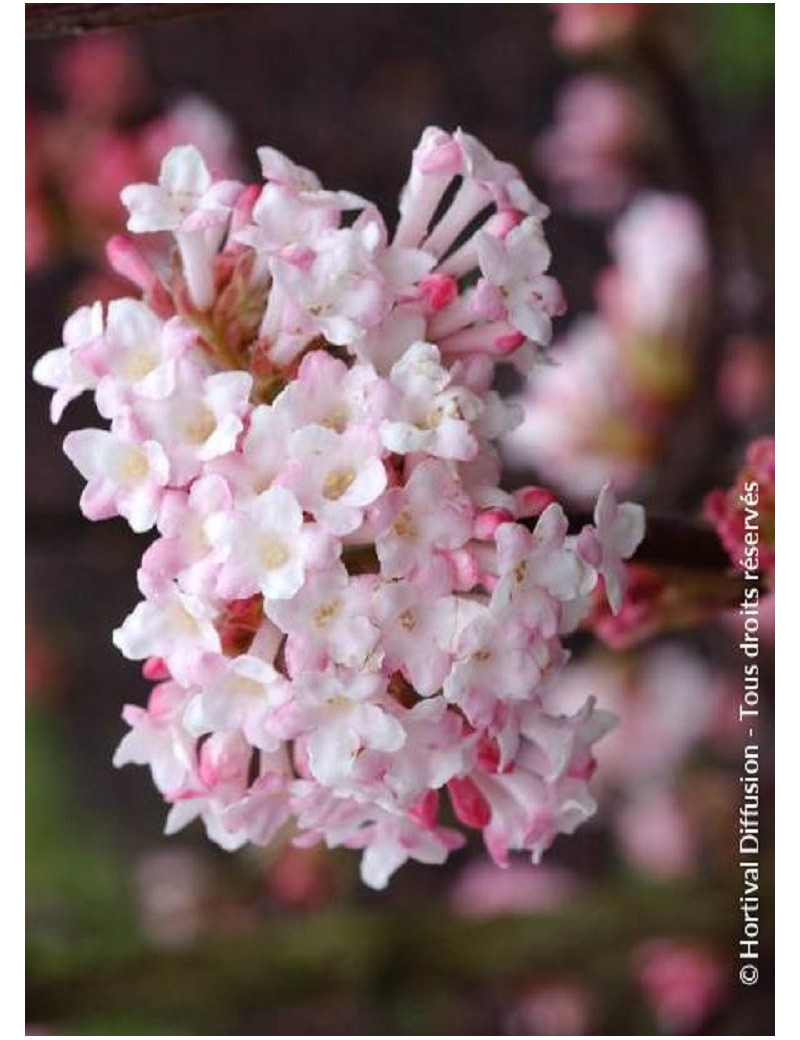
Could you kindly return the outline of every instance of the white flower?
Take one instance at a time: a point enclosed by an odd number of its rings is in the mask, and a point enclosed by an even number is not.
[[[369,616],[372,593],[368,579],[350,578],[344,566],[338,565],[316,571],[297,594],[289,600],[276,600],[265,605],[266,614],[291,638],[286,650],[296,669],[301,662],[323,668],[331,661],[355,669],[367,669],[380,667],[382,654],[377,648],[381,633]]]
[[[81,497],[81,508],[88,518],[97,520],[119,515],[125,517],[134,531],[140,532],[148,530],[155,522],[163,492],[169,477],[169,461],[160,444],[149,440],[138,443],[109,431],[87,429],[68,433],[64,443],[64,451],[88,483]]]
[[[460,460],[475,458],[479,447],[470,425],[482,414],[483,406],[478,397],[461,387],[451,386],[451,373],[442,366],[438,349],[432,344],[421,342],[412,344],[400,360],[391,369],[390,380],[399,393],[399,402],[391,417],[381,423],[381,435],[385,446],[388,450],[402,454],[423,452],[439,457]]]
[[[356,531],[362,523],[365,509],[377,500],[387,486],[386,469],[380,457],[380,447],[375,437],[358,431],[339,433],[319,425],[311,425],[295,432],[289,440],[289,457],[294,465],[289,469],[288,483],[305,510],[313,514],[317,520],[335,535],[345,535]]]
[[[221,649],[219,637],[213,623],[216,613],[205,601],[181,591],[174,583],[164,589],[158,596],[140,603],[113,634],[114,643],[124,656],[132,660],[142,660],[149,657],[161,658],[166,662],[172,675],[185,686],[192,683],[199,660],[204,653],[218,653]]]
[[[213,301],[214,291],[212,263],[224,235],[233,204],[241,189],[241,185],[232,181],[214,182],[200,152],[192,144],[174,147],[162,161],[157,185],[137,184],[125,188],[121,194],[122,201],[129,211],[128,229],[137,233],[174,231],[182,257],[184,272],[193,302],[200,309],[207,309]]]
[[[59,421],[67,404],[86,390],[95,389],[98,383],[98,376],[92,365],[92,349],[103,332],[103,322],[102,305],[98,302],[90,306],[80,307],[66,322],[63,329],[63,346],[44,355],[35,363],[32,377],[39,383],[55,390],[51,403],[50,414],[54,424]]]
[[[205,531],[221,565],[218,586],[219,594],[229,598],[241,598],[261,592],[266,599],[289,599],[304,585],[306,567],[316,548],[313,528],[304,524],[302,511],[295,497],[285,488],[273,487],[250,500],[237,509],[212,515],[206,522]]]
[[[385,687],[385,681],[378,675],[328,671],[304,676],[296,684],[297,722],[301,730],[307,732],[307,751],[311,773],[320,783],[330,786],[346,781],[353,773],[359,753],[366,750],[396,752],[403,746],[405,735],[402,725],[377,702]]]
[[[548,345],[553,335],[550,318],[563,312],[564,304],[560,288],[556,280],[544,274],[550,264],[551,254],[541,228],[541,223],[531,216],[507,234],[502,241],[484,232],[479,232],[477,238],[478,255],[482,272],[499,293],[506,309],[509,322],[522,333],[537,344]]]
[[[205,663],[197,678],[201,689],[189,702],[184,713],[184,725],[196,737],[210,732],[242,730],[252,745],[263,750],[275,751],[281,743],[270,734],[266,723],[270,713],[290,698],[289,685],[271,663],[253,654],[242,654],[232,659],[218,656]]]

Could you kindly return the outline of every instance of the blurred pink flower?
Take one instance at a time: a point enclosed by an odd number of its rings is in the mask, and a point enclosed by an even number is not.
[[[727,987],[725,966],[717,955],[693,943],[669,939],[654,939],[640,946],[634,953],[633,971],[649,1005],[663,1031],[674,1034],[694,1034],[707,1023],[708,1019],[719,1006]]]
[[[571,81],[563,88],[556,101],[554,124],[540,136],[534,145],[534,159],[565,205],[583,211],[601,213],[618,209],[630,195],[635,177],[630,160],[641,130],[639,108],[636,97],[628,87],[609,77],[596,74],[585,74]]]
[[[527,388],[515,400],[523,411],[523,422],[500,440],[504,460],[516,468],[532,471],[579,502],[589,501],[609,479],[619,491],[629,489],[639,480],[656,446],[643,418],[637,424],[630,404],[631,392],[626,384],[624,355],[608,324],[599,316],[579,319],[552,351],[553,364],[537,366],[530,375]]]
[[[636,870],[664,879],[676,878],[689,873],[694,863],[695,845],[689,818],[676,796],[661,788],[652,788],[643,792],[621,807],[615,816],[614,827],[621,848],[630,865]]]
[[[54,77],[56,86],[63,98],[66,107],[88,119],[110,121],[128,112],[143,92],[143,76],[140,57],[131,35],[125,33],[105,32],[76,38],[60,49],[54,61]]]
[[[577,55],[589,51],[606,47],[623,41],[633,33],[639,21],[645,14],[645,5],[640,3],[554,3],[549,5],[555,16],[553,31],[555,43],[565,52]]]
[[[566,980],[559,980],[532,988],[516,999],[513,1008],[511,1024],[514,1034],[550,1036],[566,1035],[564,1036],[588,1035],[594,1008],[594,1001],[590,992],[582,985]]]
[[[654,192],[640,194],[616,225],[611,235],[611,249],[616,263],[602,275],[598,288],[600,307],[621,334],[631,333],[680,338],[686,335],[706,289],[709,260],[707,241],[701,213],[695,203],[685,197]]]
[[[128,133],[109,127],[86,135],[78,145],[80,151],[61,170],[62,177],[60,187],[63,201],[71,215],[74,231],[92,247],[110,230],[116,230],[124,225],[125,211],[120,201],[120,192],[131,180],[145,177],[149,169],[142,156],[135,139]],[[77,142],[65,140],[65,147],[69,149]],[[86,175],[86,169],[91,169],[91,176]],[[52,134],[59,132],[54,125]]]
[[[629,491],[660,454],[671,415],[690,389],[696,333],[705,308],[708,256],[702,218],[696,206],[684,197],[644,192],[630,205],[611,233],[612,265],[601,274],[597,288],[598,313],[578,320],[548,354],[553,363],[534,366],[525,389],[516,400],[523,413],[523,422],[500,441],[504,458],[514,466],[534,471],[577,502],[588,502],[606,481],[612,480],[618,491]]]
[[[25,207],[25,270],[33,270],[45,266],[49,260],[53,246],[53,237],[49,222],[48,214],[41,195],[36,189],[26,192]]]
[[[449,904],[456,914],[469,918],[479,918],[554,910],[566,903],[578,888],[577,880],[567,870],[546,865],[535,865],[519,860],[512,860],[504,871],[498,871],[493,864],[477,860],[468,864],[455,880],[448,897]]]
[[[754,336],[737,336],[728,341],[723,354],[717,379],[717,396],[720,407],[729,418],[735,421],[746,422],[772,407],[772,398],[774,391],[774,347],[769,343]]]
[[[265,885],[268,893],[284,906],[306,910],[318,908],[330,902],[335,892],[335,879],[331,869],[332,863],[323,846],[300,847],[287,843],[278,853],[266,872]]]
[[[133,874],[134,888],[142,928],[154,945],[171,947],[185,945],[197,937],[206,923],[211,884],[204,862],[196,853],[187,849],[166,848],[146,853],[136,862]]]

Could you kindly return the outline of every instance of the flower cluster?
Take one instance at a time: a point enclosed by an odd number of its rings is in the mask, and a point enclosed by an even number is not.
[[[603,488],[592,524],[571,535],[562,507],[537,488],[505,493],[493,439],[512,428],[518,414],[491,389],[499,362],[527,368],[551,337],[551,319],[564,308],[542,228],[546,212],[515,170],[466,133],[427,128],[415,150],[393,237],[375,207],[351,192],[325,190],[313,173],[271,148],[259,149],[264,185],[214,181],[195,147],[176,147],[164,158],[158,184],[135,184],[122,191],[132,232],[148,234],[148,254],[123,235],[109,243],[110,262],[138,286],[144,297],[82,308],[66,322],[63,346],[40,359],[34,376],[54,390],[53,419],[75,395],[90,389],[109,428],[70,432],[64,451],[88,482],[80,504],[90,520],[122,515],[135,531],[158,531],[142,560],[138,581],[144,598],[113,635],[116,646],[156,683],[146,708],[126,706],[127,733],[114,762],[146,764],[169,805],[168,833],[200,817],[210,837],[226,849],[266,843],[293,818],[297,843],[361,848],[363,881],[380,888],[407,858],[440,864],[465,838],[442,817],[481,831],[493,860],[504,865],[511,850],[524,850],[536,860],[559,833],[570,833],[594,811],[592,746],[613,722],[590,698],[570,716],[551,709],[551,692],[568,655],[562,641],[590,610],[599,583],[616,610],[624,593],[624,564],[643,536],[643,511]]]
[[[590,499],[609,478],[621,489],[630,489],[642,478],[661,451],[676,408],[690,390],[697,328],[703,321],[709,262],[707,242],[701,216],[695,205],[685,197],[642,192],[612,230],[611,245],[613,264],[602,273],[596,289],[598,311],[577,321],[552,351],[553,366],[536,368],[519,400],[525,420],[502,440],[504,456],[512,464],[528,471],[533,467],[560,490],[576,500]]]

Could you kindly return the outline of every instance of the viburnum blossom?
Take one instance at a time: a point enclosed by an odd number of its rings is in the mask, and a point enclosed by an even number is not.
[[[570,833],[595,810],[588,783],[594,769],[592,747],[614,722],[591,698],[567,715],[552,700],[568,653],[563,642],[591,611],[604,584],[613,610],[624,592],[626,560],[644,535],[643,511],[602,489],[594,524],[572,533],[562,508],[541,488],[504,492],[494,438],[514,427],[519,415],[492,390],[498,364],[526,369],[550,339],[551,319],[564,309],[541,224],[547,213],[515,170],[466,133],[427,128],[415,152],[394,238],[374,206],[350,192],[324,190],[316,176],[269,147],[259,151],[265,185],[215,181],[197,148],[182,145],[165,156],[157,185],[137,184],[123,191],[133,232],[159,232],[163,256],[116,237],[109,258],[145,295],[78,312],[65,327],[64,346],[38,363],[35,378],[55,390],[54,419],[77,393],[90,389],[111,429],[71,432],[65,450],[88,482],[81,507],[92,520],[120,514],[138,531],[157,529],[137,576],[143,599],[113,635],[117,647],[157,683],[147,708],[125,707],[129,727],[114,762],[147,764],[170,809],[167,832],[200,818],[211,838],[227,849],[266,843],[291,820],[296,843],[361,848],[363,880],[380,888],[406,859],[440,864],[465,836],[445,820],[481,831],[495,863],[522,849],[536,862],[559,833]]]

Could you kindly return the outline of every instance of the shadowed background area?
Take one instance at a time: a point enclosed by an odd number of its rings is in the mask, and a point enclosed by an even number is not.
[[[125,225],[118,189],[132,181],[156,179],[159,156],[174,143],[195,139],[218,171],[255,181],[255,147],[269,143],[318,173],[327,188],[348,188],[373,200],[392,221],[413,148],[424,126],[463,127],[520,169],[553,210],[547,234],[570,307],[556,338],[576,316],[598,309],[597,275],[616,259],[608,234],[643,188],[682,195],[703,215],[711,277],[697,294],[704,313],[686,347],[691,360],[680,396],[672,392],[675,353],[653,352],[648,372],[659,388],[659,413],[632,467],[619,467],[629,497],[694,516],[709,489],[731,485],[749,441],[772,430],[773,5],[559,5],[647,10],[639,43],[575,46],[575,26],[554,32],[552,5],[277,5],[229,5],[226,11],[154,23],[28,42],[26,439],[28,536],[28,1018],[32,1030],[71,1034],[623,1034],[653,1032],[745,1035],[771,1032],[770,757],[762,746],[762,978],[750,991],[736,981],[740,880],[735,855],[741,740],[735,724],[741,671],[735,628],[725,617],[614,654],[580,640],[570,681],[623,716],[623,734],[600,761],[601,811],[577,836],[559,840],[540,869],[516,860],[505,873],[490,864],[476,839],[440,869],[410,864],[378,895],[361,887],[353,854],[279,847],[225,855],[194,830],[163,838],[163,807],[143,770],[113,770],[110,757],[123,732],[121,705],[145,702],[147,687],[138,668],[115,652],[109,636],[137,600],[135,572],[144,544],[119,520],[92,525],[77,510],[83,482],[60,452],[65,431],[97,424],[89,401],[77,400],[57,428],[48,423],[48,392],[29,380],[35,358],[59,344],[63,320],[77,304],[130,291],[104,267],[103,240]],[[560,100],[572,80],[616,75],[642,107],[591,151],[600,113],[554,139]],[[508,455],[509,481],[529,482],[553,463],[527,441]],[[771,647],[767,617],[762,635],[764,741],[771,717]],[[595,89],[576,108],[600,102]],[[581,507],[581,488],[563,489]]]

